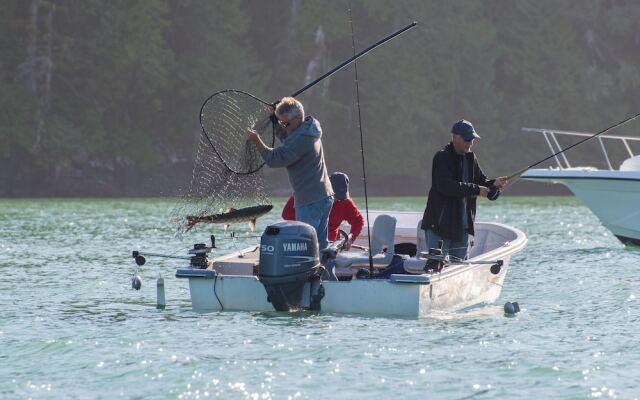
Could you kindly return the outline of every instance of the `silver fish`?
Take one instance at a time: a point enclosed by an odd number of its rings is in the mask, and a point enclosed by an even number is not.
[[[256,220],[273,209],[273,205],[256,205],[237,209],[233,208],[227,208],[224,212],[216,214],[203,216],[187,216],[187,227],[185,233],[199,223],[211,223],[224,224],[225,231],[231,224],[248,222],[251,230],[255,230],[256,226]]]

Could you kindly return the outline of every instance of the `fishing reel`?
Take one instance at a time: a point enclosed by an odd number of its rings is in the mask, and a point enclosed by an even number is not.
[[[131,280],[131,285],[133,289],[140,290],[142,284],[142,280],[139,274],[139,268],[145,264],[146,260],[145,256],[164,258],[188,260],[191,268],[202,269],[208,268],[209,264],[208,254],[216,247],[216,240],[214,235],[211,235],[211,246],[209,247],[203,243],[194,244],[193,248],[189,252],[190,256],[180,256],[161,254],[137,251],[137,250],[132,251],[132,256],[135,261],[136,269]]]
[[[213,247],[208,247],[203,243],[198,243],[194,245],[193,249],[189,250],[189,254],[194,254],[190,258],[190,267],[198,269],[206,269],[209,264],[208,253],[210,253]]]
[[[438,248],[430,248],[427,254],[423,253],[421,254],[427,259],[424,271],[428,273],[441,272],[443,268],[449,264],[450,260],[448,255],[443,255],[442,246],[443,248],[443,242],[441,239],[438,243]]]
[[[489,200],[493,201],[497,200],[501,193],[501,191],[498,187],[494,186],[493,185],[490,189],[488,194],[487,197]]]

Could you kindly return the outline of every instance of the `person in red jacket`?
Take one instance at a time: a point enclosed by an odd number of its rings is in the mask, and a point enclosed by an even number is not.
[[[350,198],[348,189],[349,179],[347,175],[341,172],[335,172],[330,176],[330,180],[335,196],[334,202],[329,216],[328,227],[328,241],[335,241],[338,237],[340,226],[344,220],[350,225],[350,231],[349,238],[345,244],[343,249],[348,250],[361,232],[364,225],[364,219],[355,202]],[[295,220],[294,199],[292,195],[288,200],[282,212],[282,218],[285,220]]]

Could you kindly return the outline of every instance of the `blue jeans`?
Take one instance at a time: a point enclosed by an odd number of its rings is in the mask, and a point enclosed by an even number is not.
[[[333,202],[333,198],[329,196],[321,200],[305,205],[295,207],[296,221],[304,222],[312,226],[316,231],[320,251],[328,246],[328,220]]]
[[[443,238],[438,235],[428,228],[425,232],[427,244],[428,248],[438,248],[438,243],[441,239],[443,242],[443,256],[448,254],[453,258],[452,261],[465,260],[468,258],[469,248],[469,235],[467,231],[463,232],[463,236],[461,241],[453,241],[449,239]]]

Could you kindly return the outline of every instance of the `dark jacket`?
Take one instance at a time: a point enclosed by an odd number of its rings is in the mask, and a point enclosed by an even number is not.
[[[491,187],[493,180],[488,180],[481,169],[473,152],[460,155],[456,153],[451,142],[434,155],[432,169],[432,185],[429,193],[426,208],[423,216],[422,229],[430,229],[441,237],[452,240],[462,240],[463,215],[461,215],[462,202],[463,198],[467,198],[466,216],[468,220],[468,233],[474,235],[474,223],[476,212],[476,197],[480,192],[479,186]],[[462,182],[462,157],[467,157],[468,175],[468,183]]]

